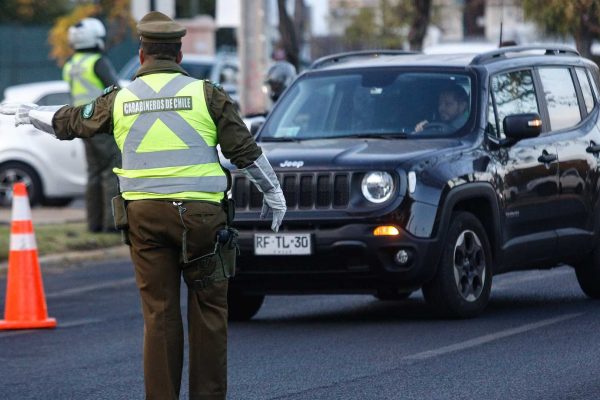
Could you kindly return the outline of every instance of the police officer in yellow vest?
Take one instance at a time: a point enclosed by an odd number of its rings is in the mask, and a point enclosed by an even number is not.
[[[141,67],[132,83],[124,89],[108,88],[102,96],[84,106],[41,107],[34,105],[0,105],[0,113],[15,114],[16,124],[31,124],[64,140],[80,137],[91,137],[100,132],[112,134],[123,154],[123,167],[117,170],[122,196],[127,203],[128,231],[137,284],[140,291],[144,320],[144,373],[147,399],[177,399],[180,391],[184,344],[180,303],[180,284],[182,273],[188,286],[189,399],[225,399],[227,380],[227,281],[235,254],[235,230],[228,227],[228,218],[223,205],[224,192],[229,189],[227,174],[221,167],[216,147],[251,180],[264,195],[263,214],[272,211],[272,230],[278,230],[286,210],[285,198],[272,167],[246,128],[232,100],[219,86],[191,78],[179,65],[182,57],[180,40],[186,29],[160,12],[150,12],[139,23]],[[115,202],[116,222],[123,226],[121,202]]]
[[[102,54],[106,32],[104,26],[97,18],[86,18],[69,28],[68,33],[69,44],[75,49],[74,55],[68,60],[63,69],[63,79],[69,83],[73,106],[78,106],[86,104],[102,94],[103,88],[118,84],[118,78],[109,60]],[[111,210],[111,199],[118,194],[118,180],[112,169],[121,165],[121,154],[113,138],[108,135],[98,135],[93,137],[84,139],[87,163],[86,207],[88,229],[93,232],[103,232],[114,231],[113,220]]]

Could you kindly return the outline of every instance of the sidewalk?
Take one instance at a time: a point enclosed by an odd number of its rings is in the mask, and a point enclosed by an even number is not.
[[[32,219],[34,226],[38,224],[52,224],[76,222],[85,222],[85,208],[63,207],[34,207],[32,210]],[[11,208],[0,208],[0,225],[10,225],[11,219]]]
[[[39,257],[40,265],[65,265],[95,260],[124,258],[122,259],[129,259],[129,249],[126,245],[93,250],[69,252],[58,254],[52,254]],[[32,219],[34,226],[46,224],[56,224],[78,222],[85,222],[85,209],[81,207],[36,207],[32,209]],[[0,225],[10,225],[11,221],[11,208],[0,208]],[[8,262],[0,262],[0,275],[6,271]]]

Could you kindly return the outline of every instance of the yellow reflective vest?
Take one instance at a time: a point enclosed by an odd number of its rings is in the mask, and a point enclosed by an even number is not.
[[[101,58],[101,53],[94,53],[76,52],[63,68],[63,80],[68,81],[74,106],[79,106],[90,102],[103,93],[104,86],[101,80],[94,72],[94,66],[97,60]]]
[[[204,82],[178,73],[157,73],[138,77],[129,85],[119,91],[115,98],[113,113],[113,133],[117,144],[122,153],[122,168],[115,168],[114,172],[118,175],[121,192],[126,200],[166,198],[213,201],[219,202],[227,189],[227,178],[220,164],[216,148],[217,142],[216,126],[209,113],[204,96]]]

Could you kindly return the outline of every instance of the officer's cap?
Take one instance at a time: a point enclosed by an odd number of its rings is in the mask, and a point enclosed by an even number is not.
[[[180,43],[182,38],[186,33],[186,29],[166,15],[157,11],[152,11],[144,16],[137,25],[137,30],[142,42],[167,43]]]

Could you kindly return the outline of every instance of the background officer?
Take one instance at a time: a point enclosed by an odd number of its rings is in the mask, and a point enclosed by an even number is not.
[[[75,52],[63,67],[63,79],[69,83],[73,106],[78,106],[89,103],[101,94],[103,89],[118,83],[118,78],[110,61],[102,54],[106,32],[104,26],[97,18],[86,18],[68,29],[68,39]],[[113,138],[108,135],[97,135],[93,137],[84,139],[87,164],[86,208],[88,229],[92,232],[114,231],[114,227],[111,209],[111,199],[119,193],[117,178],[113,171],[113,167],[119,167],[121,162],[121,154]]]
[[[289,87],[296,77],[297,73],[295,67],[290,63],[286,61],[278,61],[270,67],[266,75],[265,84],[267,85],[269,96],[274,105],[286,88]]]
[[[228,186],[228,179],[218,160],[216,145],[264,194],[263,214],[273,210],[272,229],[277,232],[286,210],[285,199],[272,167],[245,127],[232,100],[220,87],[192,78],[178,65],[182,58],[181,41],[186,29],[163,14],[151,11],[137,24],[141,42],[139,54],[141,65],[133,82],[127,88],[108,90],[100,97],[84,106],[42,107],[34,105],[0,105],[0,113],[15,114],[16,124],[29,123],[64,140],[80,137],[91,137],[102,132],[112,134],[122,152],[123,168],[117,169],[122,195],[127,201],[131,250],[144,315],[144,373],[147,399],[177,399],[179,395],[184,345],[180,301],[181,274],[191,265],[209,281],[207,285],[188,287],[189,381],[190,399],[226,399],[227,333],[227,280],[218,276],[218,257],[210,256],[216,250],[216,235],[226,224],[227,219],[221,203]]]

